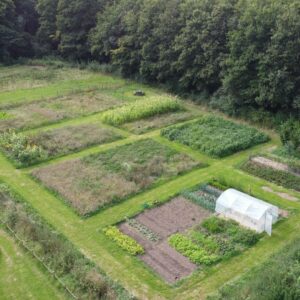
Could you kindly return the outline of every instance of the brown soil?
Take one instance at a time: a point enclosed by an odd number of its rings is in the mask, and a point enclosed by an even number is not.
[[[201,223],[202,220],[210,216],[211,214],[210,212],[191,202],[182,197],[178,197],[161,206],[146,211],[138,216],[137,219],[139,222],[143,224],[163,238],[166,238],[173,234],[178,232],[182,232],[191,227],[197,224]]]
[[[191,202],[182,197],[178,197],[163,205],[146,211],[135,218],[150,229],[160,237],[159,242],[153,242],[148,239],[137,230],[126,223],[122,223],[119,228],[124,233],[130,236],[145,248],[145,254],[141,256],[141,259],[170,284],[172,284],[181,279],[191,274],[198,267],[192,263],[185,257],[169,246],[167,240],[170,235],[179,232],[183,232],[192,227],[200,223],[206,218],[210,216],[210,212]]]

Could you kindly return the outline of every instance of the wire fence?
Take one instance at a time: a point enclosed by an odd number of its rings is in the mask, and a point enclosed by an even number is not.
[[[46,269],[48,273],[56,279],[60,284],[68,293],[72,298],[76,300],[79,299],[68,287],[63,281],[62,279],[58,277],[55,273],[55,271],[50,268],[44,263],[44,259],[40,257],[36,254],[34,250],[33,250],[27,245],[25,241],[20,238],[17,234],[7,223],[2,220],[0,220],[0,221],[14,237],[33,257],[38,260],[41,265]]]

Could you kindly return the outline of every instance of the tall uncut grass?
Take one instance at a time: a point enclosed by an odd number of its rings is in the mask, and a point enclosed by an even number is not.
[[[105,112],[102,117],[103,122],[112,125],[120,125],[129,122],[144,118],[146,118],[160,114],[181,110],[183,108],[178,101],[174,99],[168,98],[156,97],[145,100],[139,101]]]

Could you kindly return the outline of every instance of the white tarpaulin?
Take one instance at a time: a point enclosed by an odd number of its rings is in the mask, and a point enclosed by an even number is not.
[[[224,192],[221,195],[218,199],[216,205],[216,212],[224,216],[224,217],[232,219],[238,222],[242,225],[258,232],[266,231],[270,235],[272,231],[272,225],[278,220],[278,216],[279,212],[278,207],[275,206],[263,201],[241,192],[234,189],[229,189]]]

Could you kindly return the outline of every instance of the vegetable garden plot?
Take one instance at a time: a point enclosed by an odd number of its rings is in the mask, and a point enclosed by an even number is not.
[[[39,131],[34,134],[18,134],[11,132],[0,134],[0,146],[10,159],[11,158],[17,166],[22,167],[27,166],[52,158],[80,150],[94,145],[112,142],[122,137],[110,129],[101,127],[101,125],[94,123],[90,124],[76,125],[57,128],[45,131]]]
[[[196,265],[192,263],[185,257],[168,245],[168,237],[177,232],[183,232],[188,229],[209,217],[211,213],[188,200],[181,197],[177,197],[162,205],[145,211],[134,218],[120,224],[119,228],[122,232],[138,242],[143,248],[145,253],[139,257],[150,267],[169,283],[173,283],[189,275],[196,269]]]
[[[196,167],[201,167],[202,165],[191,158],[153,140],[147,139],[115,148],[96,154],[91,155],[83,158],[65,162],[35,170],[32,174],[41,181],[45,185],[59,194],[81,215],[89,215],[96,211],[100,208],[123,200],[132,195],[142,191],[152,186],[157,183],[161,183]]]
[[[171,236],[168,240],[170,245],[180,253],[186,257],[192,262],[201,266],[209,266],[218,262],[229,258],[242,252],[256,244],[262,235],[241,226],[237,223],[235,221],[223,219],[213,215],[212,217],[208,218],[192,229],[184,234],[180,233],[177,233]]]
[[[234,123],[214,116],[208,116],[191,123],[172,127],[162,130],[161,135],[172,141],[177,141],[194,149],[199,150],[213,157],[224,157],[258,144],[268,141],[268,136],[251,127]]]
[[[53,123],[63,120],[91,114],[103,111],[123,104],[123,101],[104,95],[101,92],[93,91],[92,92],[80,93],[49,100],[43,100],[20,105],[2,110],[6,114],[6,118],[0,118],[0,132],[10,129],[25,129],[38,127],[42,125]]]

